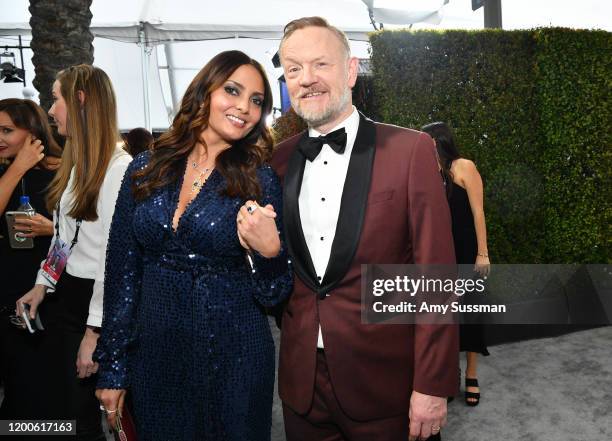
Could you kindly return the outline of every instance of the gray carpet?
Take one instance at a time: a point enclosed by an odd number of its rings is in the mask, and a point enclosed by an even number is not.
[[[443,431],[443,441],[608,441],[612,440],[612,327],[605,327],[551,338],[501,345],[490,348],[491,356],[485,358],[481,357],[479,372],[482,396],[481,404],[474,408],[466,407],[462,395],[449,405],[448,427]],[[272,435],[272,441],[285,441],[280,403],[275,393]],[[278,351],[278,331],[275,325],[271,324]],[[0,388],[0,402],[3,393]]]
[[[465,406],[463,393],[449,405],[448,427],[443,431],[443,441],[577,441],[612,440],[612,327],[605,327],[551,338],[519,342],[492,347],[490,357],[480,357],[479,374],[482,397],[480,405],[473,408]],[[284,441],[281,407],[276,397],[273,416],[273,441]],[[278,334],[274,325],[275,339],[278,345]],[[462,365],[465,369],[465,360],[463,356]]]

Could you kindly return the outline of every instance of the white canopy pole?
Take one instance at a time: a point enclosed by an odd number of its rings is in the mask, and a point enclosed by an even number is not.
[[[164,48],[167,65],[167,69],[169,82],[173,113],[177,110],[179,103],[178,94],[176,88],[175,65],[173,53],[171,44],[164,44]]]
[[[149,76],[150,57],[152,50],[147,41],[144,23],[140,22],[139,37],[139,45],[141,49],[141,63],[143,86],[143,92],[145,128],[151,132],[152,130],[150,118],[150,99]]]

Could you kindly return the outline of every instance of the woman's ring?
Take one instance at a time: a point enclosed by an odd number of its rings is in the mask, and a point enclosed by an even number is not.
[[[250,205],[246,207],[248,208],[247,209],[248,213],[252,215],[255,211],[257,208],[257,206],[255,205]]]
[[[105,412],[107,414],[111,414],[117,412],[117,410],[108,410],[102,405],[99,406],[99,407],[101,411]]]
[[[440,426],[432,426],[432,432],[438,432],[440,430]]]

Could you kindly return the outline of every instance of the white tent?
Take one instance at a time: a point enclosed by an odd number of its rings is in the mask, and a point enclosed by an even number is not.
[[[354,54],[361,58],[368,58],[367,33],[374,30],[371,19],[379,20],[376,14],[380,3],[384,8],[384,13],[389,14],[389,0],[258,0],[233,0],[229,2],[206,0],[94,0],[91,9],[93,15],[91,29],[94,34],[95,64],[104,69],[112,79],[118,96],[120,125],[122,129],[138,126],[145,126],[162,129],[168,126],[175,107],[193,75],[214,55],[222,50],[239,49],[261,62],[266,69],[275,93],[275,104],[281,100],[275,83],[282,72],[272,66],[271,58],[275,54],[284,25],[297,17],[316,15],[325,17],[349,36]],[[17,35],[22,35],[27,43],[30,37],[28,0],[0,0],[0,37],[0,49],[3,44],[15,45]],[[402,16],[402,22],[420,21],[439,22],[438,10],[449,0],[418,0],[412,10],[415,14]],[[1,84],[0,96],[21,96],[20,85]],[[31,51],[26,50],[25,63],[30,85],[32,80]],[[394,6],[397,11],[406,6]]]
[[[248,38],[279,38],[286,23],[298,17],[313,15],[325,17],[346,33],[350,39],[367,40],[366,33],[372,30],[368,8],[376,21],[397,24],[407,24],[426,21],[439,24],[441,17],[438,10],[450,0],[413,0],[409,2],[393,0],[233,0],[224,4],[216,0],[134,0],[130,1],[112,0],[94,0],[91,9],[93,16],[91,28],[95,36],[126,42],[139,42],[141,30],[153,44],[171,41],[188,41],[230,38],[238,36]],[[29,34],[28,0],[2,0],[10,7],[8,13],[2,5],[1,35],[10,30],[10,35]]]
[[[327,0],[235,0],[224,2],[216,0],[94,0],[92,4],[95,62],[111,76],[118,97],[120,127],[125,130],[139,125],[162,129],[167,127],[174,107],[196,72],[216,53],[229,49],[240,49],[263,64],[273,87],[276,107],[280,101],[276,80],[282,73],[272,65],[271,58],[278,48],[278,40],[286,23],[297,17],[319,15],[345,31],[352,40],[351,46],[355,56],[368,58],[367,33],[373,30],[372,21],[401,26],[416,23],[414,28],[434,27],[479,29],[483,24],[483,8],[472,13],[470,0]],[[609,0],[583,0],[580,4],[555,0],[503,0],[503,28],[514,29],[546,25],[611,29],[609,20],[612,4]],[[16,46],[18,35],[22,35],[26,45],[30,40],[28,0],[0,0],[0,52],[5,45]],[[0,84],[0,98],[22,96],[22,84]],[[32,54],[28,48],[23,54],[29,88],[33,77]]]

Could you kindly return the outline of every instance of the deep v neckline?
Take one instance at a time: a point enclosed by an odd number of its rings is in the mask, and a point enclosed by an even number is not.
[[[198,192],[186,205],[183,211],[177,219],[176,229],[174,225],[174,219],[180,203],[181,191],[184,183],[186,172],[187,174],[188,161],[185,161],[185,170],[178,181],[178,185],[173,196],[173,209],[170,213],[170,223],[172,232],[174,235],[178,235],[179,229],[183,223],[182,221],[188,212],[189,209],[200,196],[200,195],[206,188],[210,186],[210,182],[216,173],[216,168],[213,168],[205,182]]]

